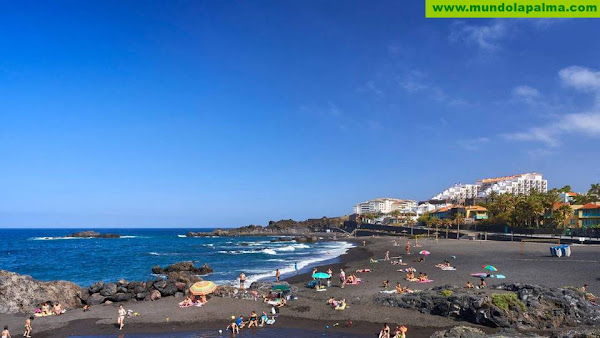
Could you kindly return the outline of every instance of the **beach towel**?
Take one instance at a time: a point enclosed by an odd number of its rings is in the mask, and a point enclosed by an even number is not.
[[[38,317],[42,317],[54,315],[51,313],[44,314],[40,313],[35,313],[34,316]]]
[[[448,271],[454,271],[457,269],[454,267],[442,267],[441,270]]]
[[[418,283],[430,283],[434,281],[429,279],[428,280],[418,281]]]
[[[381,290],[383,291],[379,291],[379,293],[389,294],[396,293],[396,291],[394,290]]]
[[[346,306],[347,306],[346,303],[343,303],[339,306],[335,307],[335,310],[345,310]]]
[[[408,281],[412,282],[416,282],[419,280],[416,278],[411,278],[413,279],[404,278]]]
[[[179,305],[180,308],[186,308],[191,307],[194,305],[190,304],[188,305]]]

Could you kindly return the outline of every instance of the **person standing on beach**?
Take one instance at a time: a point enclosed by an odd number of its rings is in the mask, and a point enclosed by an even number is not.
[[[407,241],[407,243],[405,247],[406,254],[409,255],[410,255],[411,245],[410,241]]]
[[[389,250],[387,250],[385,254],[384,261],[389,261],[390,259],[389,254]]]
[[[331,285],[331,279],[333,274],[333,270],[332,272],[331,268],[328,268],[327,273],[330,276],[327,279],[327,284],[329,288]]]
[[[276,269],[275,278],[276,276],[276,282],[279,282],[280,280],[280,273],[279,269]]]
[[[119,305],[118,314],[118,319],[119,331],[120,329],[121,331],[124,326],[124,319],[126,314],[126,310],[123,307],[123,305]]]
[[[314,276],[317,272],[318,271],[317,268],[314,268],[312,272],[313,280],[316,280],[316,278],[314,278]]]
[[[241,290],[245,290],[245,286],[246,276],[243,272],[241,272],[239,277],[240,281],[240,288]]]
[[[384,325],[381,331],[380,332],[378,337],[381,338],[390,338],[390,332],[391,330],[388,324],[386,323],[384,323]]]
[[[25,337],[31,337],[31,330],[32,332],[31,322],[34,318],[34,316],[31,316],[27,318],[25,322],[25,333],[22,335]]]
[[[294,264],[294,268],[297,275],[298,273],[298,266],[296,261]]]
[[[340,269],[340,273],[339,278],[340,278],[341,288],[344,288],[346,280],[346,276],[344,270],[342,269]]]

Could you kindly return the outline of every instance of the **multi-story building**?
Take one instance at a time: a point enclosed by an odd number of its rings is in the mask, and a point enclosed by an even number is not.
[[[358,204],[353,207],[353,213],[358,214],[374,213],[378,213],[387,214],[397,210],[401,213],[406,213],[413,212],[417,205],[416,201],[391,198],[378,198],[367,201]]]
[[[584,227],[600,226],[600,202],[590,203],[580,206],[575,207],[571,206],[574,210],[574,214],[571,220],[571,224],[577,227]]]
[[[481,206],[459,206],[447,205],[435,210],[430,212],[429,215],[432,218],[437,218],[442,220],[447,219],[453,220],[457,214],[462,214],[465,218],[465,223],[471,223],[479,220],[483,220],[488,218],[487,209]]]
[[[471,184],[455,184],[455,185],[447,189],[433,197],[432,200],[447,200],[445,201],[460,200],[471,199],[476,198],[478,194],[479,186]]]
[[[480,187],[479,190],[478,197],[482,198],[486,198],[490,193],[495,192],[499,194],[508,193],[516,195],[520,194],[529,195],[532,191],[547,192],[547,180],[543,180],[543,175],[538,173],[526,173],[516,175],[493,178],[489,178],[478,180],[476,184]]]
[[[523,194],[527,195],[534,191],[547,192],[547,180],[543,180],[543,175],[538,173],[527,173],[509,176],[483,179],[477,180],[475,184],[457,184],[434,196],[432,200],[458,201],[462,200],[478,198],[486,198],[490,193],[494,192],[500,194],[507,193],[516,194]]]

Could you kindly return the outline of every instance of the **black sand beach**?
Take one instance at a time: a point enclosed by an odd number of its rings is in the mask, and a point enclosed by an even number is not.
[[[345,332],[373,336],[384,322],[394,325],[405,325],[409,328],[408,337],[428,337],[435,331],[465,323],[442,317],[425,314],[412,310],[379,306],[375,304],[374,298],[382,288],[381,284],[384,279],[390,280],[391,288],[398,282],[413,289],[420,290],[440,285],[463,285],[469,280],[477,284],[478,280],[468,274],[483,271],[480,266],[488,264],[495,265],[506,278],[502,280],[488,279],[490,286],[502,282],[514,282],[538,284],[556,287],[589,285],[588,291],[600,294],[599,280],[600,246],[590,245],[573,245],[571,258],[550,257],[548,248],[553,244],[545,243],[527,243],[523,255],[520,254],[520,242],[508,242],[432,239],[419,241],[421,247],[415,248],[413,243],[413,255],[404,255],[405,238],[371,237],[356,239],[357,247],[340,257],[340,263],[319,267],[319,271],[326,271],[329,267],[334,271],[333,284],[324,293],[303,287],[311,278],[309,274],[301,274],[286,279],[297,292],[298,300],[290,301],[288,306],[282,309],[275,327],[323,329],[328,325],[333,332]],[[249,315],[252,310],[259,312],[270,308],[267,304],[250,300],[227,299],[212,297],[204,307],[180,309],[177,304],[181,299],[169,297],[153,302],[124,302],[125,308],[140,312],[140,316],[127,319],[123,333],[146,333],[203,330],[207,329],[224,330],[231,316]],[[117,304],[93,306],[91,311],[83,313],[81,309],[70,310],[63,316],[39,318],[33,321],[35,337],[62,337],[72,335],[119,334],[115,326]],[[410,283],[404,280],[405,273],[395,271],[409,266],[427,273],[434,282],[427,284]],[[371,268],[373,272],[356,274],[362,281],[361,285],[349,285],[342,289],[338,283],[339,268],[344,268],[347,275],[362,268]],[[9,325],[14,336],[22,334],[24,316],[0,315],[0,324]],[[387,262],[369,263],[370,258],[383,259],[386,250],[390,250],[390,257],[401,256],[407,266],[392,265]],[[335,311],[324,303],[331,296],[341,299],[345,298],[349,305],[344,311]],[[434,265],[448,259],[457,271],[442,271]],[[431,252],[424,262],[417,262],[419,250],[427,250]],[[391,244],[395,238],[398,242],[398,247]],[[367,245],[363,247],[362,240],[367,240]]]

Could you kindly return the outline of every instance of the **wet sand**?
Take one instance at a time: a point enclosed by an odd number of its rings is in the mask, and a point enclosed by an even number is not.
[[[303,287],[311,278],[309,273],[286,278],[298,295],[298,300],[290,301],[289,306],[282,309],[275,327],[306,328],[324,331],[327,324],[333,332],[344,332],[373,336],[384,322],[394,325],[406,325],[409,329],[409,337],[429,337],[434,331],[465,323],[442,317],[422,314],[412,310],[384,307],[375,304],[374,299],[382,289],[381,284],[384,279],[389,280],[392,288],[397,281],[414,289],[424,289],[439,285],[464,285],[468,279],[477,284],[478,280],[468,275],[474,272],[482,272],[481,266],[488,264],[496,266],[507,278],[502,280],[488,279],[490,286],[503,282],[515,282],[541,284],[555,287],[589,285],[589,292],[600,294],[600,269],[600,246],[590,245],[573,245],[571,258],[556,258],[549,255],[550,243],[526,243],[524,256],[520,254],[520,243],[487,241],[453,240],[420,240],[421,248],[415,248],[413,240],[413,255],[404,255],[405,238],[396,238],[400,246],[393,246],[391,237],[371,237],[356,239],[357,247],[340,257],[340,262],[319,267],[319,271],[326,271],[328,267],[334,271],[333,282],[327,291],[319,292]],[[215,329],[225,329],[232,315],[249,315],[253,309],[259,313],[270,308],[267,304],[250,300],[225,299],[212,297],[204,307],[180,309],[176,304],[182,300],[170,297],[153,302],[125,302],[125,308],[141,313],[139,317],[128,318],[123,333],[150,333]],[[120,334],[115,325],[117,304],[93,306],[91,311],[83,313],[81,309],[72,310],[61,316],[34,319],[33,326],[37,337],[62,337],[70,335]],[[434,282],[427,284],[410,283],[404,280],[405,274],[395,270],[410,266],[427,273]],[[338,272],[343,267],[348,275],[358,269],[371,268],[373,272],[356,274],[362,281],[361,285],[348,285],[342,289],[339,284]],[[22,334],[24,316],[0,315],[0,324],[10,326],[13,337]],[[369,258],[383,259],[386,250],[390,250],[390,256],[401,256],[407,266],[392,265],[388,262],[370,263]],[[324,303],[331,296],[341,299],[345,298],[349,305],[344,311],[336,311]],[[433,266],[446,258],[456,267],[457,271],[443,271]],[[424,262],[416,262],[419,250],[427,250],[431,252]],[[255,331],[259,337],[261,331],[270,329],[266,328]],[[367,245],[363,247],[362,240],[367,240]]]

